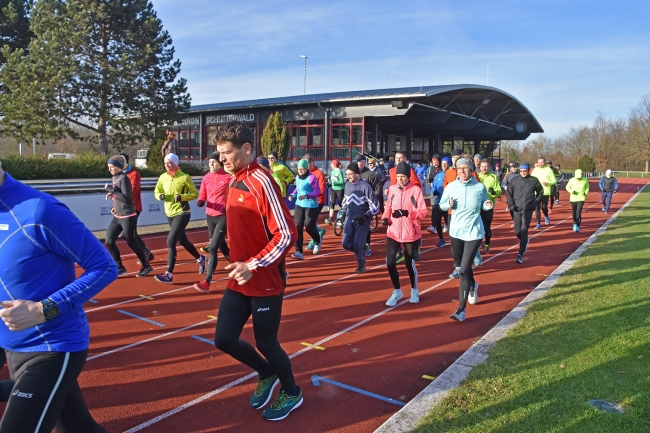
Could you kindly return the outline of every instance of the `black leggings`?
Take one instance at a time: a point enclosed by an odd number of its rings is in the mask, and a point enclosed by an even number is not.
[[[317,220],[321,207],[311,208],[304,208],[300,206],[295,206],[294,213],[294,220],[297,228],[298,234],[297,240],[295,246],[297,252],[303,252],[303,227],[311,237],[315,245],[320,244],[320,234],[317,225]]]
[[[396,255],[402,244],[388,236],[386,243],[386,261],[388,270],[393,286],[396,290],[401,288],[400,284],[399,275],[397,269],[397,259]],[[416,262],[412,259],[414,252],[419,248],[420,240],[412,242],[404,243],[404,252],[405,264],[410,280],[411,288],[418,289]]]
[[[168,262],[167,271],[171,273],[174,269],[176,261],[177,250],[176,247],[177,241],[197,260],[201,257],[196,248],[189,240],[186,234],[185,229],[189,222],[191,217],[191,213],[183,213],[173,217],[168,217],[168,222],[170,226],[170,231],[167,239],[168,255]]]
[[[571,202],[572,210],[573,221],[579,228],[581,224],[581,214],[584,203],[584,201],[579,201],[575,202]]]
[[[464,241],[450,236],[451,242],[451,251],[454,259],[454,263],[458,263],[460,267],[459,310],[463,310],[466,308],[466,304],[469,291],[475,282],[473,274],[472,265],[481,243],[482,239],[470,241]]]
[[[540,211],[540,207],[545,217],[548,217],[548,205],[550,196],[546,195],[542,195],[541,200],[535,209],[536,214],[536,218],[537,224],[540,224],[540,220],[541,216]]]
[[[143,249],[137,241],[137,235],[136,231],[137,227],[137,216],[136,215],[126,218],[119,218],[113,217],[107,229],[105,243],[111,255],[118,266],[122,265],[122,263],[119,249],[116,244],[119,234],[123,233],[126,241],[130,249],[134,251],[134,252],[140,260],[143,267],[149,266]]]
[[[138,219],[141,212],[136,212],[136,241],[140,247],[141,249],[142,247],[143,251],[147,248],[145,243],[144,242],[137,232],[137,219]]]
[[[341,209],[344,196],[344,190],[338,190],[330,189],[329,198],[329,208],[333,210],[334,207],[337,203],[339,207]]]
[[[490,245],[492,234],[491,225],[493,220],[494,212],[494,208],[486,211],[481,209],[480,215],[484,226],[485,236],[485,244]]]
[[[519,254],[523,255],[526,249],[528,241],[528,235],[529,227],[532,219],[532,215],[533,209],[530,210],[513,212],[514,229],[515,235],[519,238],[520,242]]]
[[[432,205],[432,213],[431,217],[432,225],[436,230],[439,237],[442,241],[443,238],[442,219],[445,218],[445,222],[447,222],[448,214],[447,212],[441,210],[438,205]]]
[[[91,417],[78,384],[77,379],[86,361],[87,349],[79,352],[7,352],[7,358],[10,374],[15,383],[13,392],[10,397],[0,424],[0,433],[50,433],[53,429],[58,433],[108,433]]]
[[[213,275],[218,263],[217,253],[218,249],[228,261],[229,259],[230,250],[225,240],[227,235],[226,216],[227,215],[223,214],[218,216],[207,216],[207,222],[210,239],[209,250],[210,254],[205,281],[211,282]]]
[[[265,297],[252,297],[226,288],[219,309],[215,335],[215,347],[256,371],[262,379],[268,378],[274,374],[278,375],[283,389],[290,394],[295,394],[297,390],[292,370],[290,359],[279,343],[278,334],[281,318],[283,294]],[[240,338],[242,330],[251,315],[253,320],[253,329],[257,350],[250,344]],[[285,266],[279,266],[282,271]]]

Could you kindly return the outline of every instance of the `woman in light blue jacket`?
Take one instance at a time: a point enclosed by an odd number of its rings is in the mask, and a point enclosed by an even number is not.
[[[311,237],[314,244],[313,254],[317,254],[320,250],[322,245],[322,240],[316,224],[318,216],[318,198],[320,194],[320,189],[318,180],[314,175],[310,173],[307,160],[303,159],[298,162],[298,175],[295,179],[296,184],[296,188],[288,198],[296,201],[294,212],[294,220],[296,224],[298,232],[298,238],[295,245],[295,253],[290,256],[298,260],[303,260],[303,227],[307,232]]]
[[[460,322],[465,320],[466,301],[474,305],[478,300],[478,283],[474,280],[472,265],[484,236],[484,228],[479,211],[492,209],[493,205],[489,199],[485,186],[476,180],[472,175],[474,169],[472,158],[464,155],[456,163],[458,178],[459,179],[447,185],[440,200],[440,207],[443,211],[452,210],[449,232],[451,243],[451,249],[455,265],[460,267],[457,270],[460,275],[459,306],[451,318]]]

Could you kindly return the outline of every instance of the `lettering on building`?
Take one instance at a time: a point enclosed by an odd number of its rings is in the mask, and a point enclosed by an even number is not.
[[[200,124],[200,119],[199,117],[195,117],[193,118],[187,118],[183,119],[179,122],[175,122],[174,124],[180,126],[199,126]]]
[[[255,122],[255,115],[251,113],[252,114],[232,114],[209,116],[206,117],[206,125],[216,124],[220,124],[225,123],[232,121],[251,122]]]

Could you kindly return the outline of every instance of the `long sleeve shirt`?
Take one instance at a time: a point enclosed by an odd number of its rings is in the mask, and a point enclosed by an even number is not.
[[[318,182],[320,192],[318,198],[318,205],[324,205],[326,197],[327,187],[325,178],[324,174],[321,170],[314,166],[309,172],[314,176],[315,176]]]
[[[484,228],[480,214],[480,210],[490,210],[484,205],[488,198],[488,194],[483,184],[470,177],[468,181],[464,181],[457,180],[451,183],[445,188],[439,205],[441,210],[446,211],[453,208],[449,229],[449,236],[466,241],[478,240],[484,238]],[[453,207],[449,205],[450,198],[454,198],[454,203]]]
[[[211,216],[218,216],[225,213],[226,201],[229,190],[229,186],[232,176],[222,169],[215,172],[210,172],[205,175],[202,180],[197,200],[205,202],[206,210],[206,215]]]
[[[342,211],[346,213],[347,218],[357,219],[358,218],[365,214],[372,217],[379,209],[379,203],[373,189],[367,181],[360,179],[357,183],[349,182],[345,183],[344,197],[342,205]]]
[[[123,171],[112,177],[112,184],[109,189],[109,193],[113,194],[114,200],[113,215],[118,218],[127,218],[136,215],[136,211],[132,196],[132,185],[130,179],[124,173]]]

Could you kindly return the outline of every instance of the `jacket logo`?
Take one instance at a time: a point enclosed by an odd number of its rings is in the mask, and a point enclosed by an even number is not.
[[[243,194],[240,194],[240,196],[238,200],[239,203],[243,203],[244,199],[244,198]]]
[[[257,312],[269,311],[270,309],[269,307],[266,307],[262,308],[258,308]]]
[[[32,398],[34,394],[30,393],[20,392],[21,391],[17,390],[12,393],[13,397],[14,396],[25,398]]]
[[[7,224],[0,224],[0,230],[5,231],[9,230],[9,225]]]

